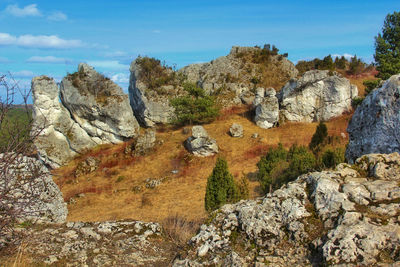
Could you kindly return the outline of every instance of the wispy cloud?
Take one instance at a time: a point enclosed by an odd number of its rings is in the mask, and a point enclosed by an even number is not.
[[[111,76],[111,80],[116,83],[129,83],[129,75],[125,73],[117,73]]]
[[[35,74],[35,73],[29,70],[20,70],[22,71],[13,72],[11,73],[13,77],[18,78],[30,78],[36,75]]]
[[[2,57],[0,57],[0,63],[10,63],[11,62],[8,58]]]
[[[156,34],[158,34],[162,32],[159,30],[153,30],[152,32]]]
[[[343,55],[339,54],[334,54],[333,53],[332,58],[340,57],[339,58],[343,56],[347,59],[349,60],[350,59],[353,57],[354,57],[354,55],[346,53],[342,54]]]
[[[27,34],[29,35],[14,36],[7,33],[0,33],[0,45],[14,45],[22,47],[31,48],[42,48],[61,49],[76,48],[84,46],[84,43],[80,40],[68,40],[60,38],[55,35],[33,35]]]
[[[109,60],[103,61],[100,60],[96,61],[88,61],[87,63],[92,66],[99,68],[101,68],[113,70],[127,70],[129,69],[129,65],[125,65],[118,62],[120,61],[114,60]]]
[[[62,12],[58,11],[56,11],[47,16],[48,21],[49,20],[56,21],[64,21],[68,19],[67,15]]]
[[[52,56],[33,56],[26,60],[27,63],[43,63],[60,64],[72,64],[73,61],[69,59],[56,57]]]
[[[4,12],[13,16],[19,17],[23,17],[34,16],[39,17],[37,16],[42,16],[42,14],[37,7],[37,4],[33,4],[25,6],[26,7],[21,8],[16,4],[14,5],[8,5],[4,11],[6,11]]]

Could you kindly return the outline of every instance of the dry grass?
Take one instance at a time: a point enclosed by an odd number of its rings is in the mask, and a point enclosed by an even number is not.
[[[199,229],[200,225],[202,224],[202,220],[196,220],[190,221],[184,217],[177,214],[170,216],[163,220],[162,225],[165,232],[170,240],[178,247],[182,247],[186,246],[191,237],[195,235]]]
[[[68,221],[97,221],[127,219],[135,219],[149,221],[162,221],[174,214],[178,214],[190,221],[195,221],[207,217],[204,207],[204,198],[207,179],[215,165],[216,157],[198,158],[186,152],[182,144],[190,134],[183,134],[181,129],[165,128],[161,131],[157,131],[157,138],[164,140],[164,144],[157,147],[155,151],[149,155],[138,158],[134,158],[124,155],[123,151],[126,144],[99,147],[72,161],[69,165],[54,171],[55,182],[60,186],[66,200],[74,198],[77,202],[68,205],[69,212]],[[256,164],[269,147],[282,143],[287,148],[293,144],[308,145],[318,123],[288,123],[280,127],[266,130],[260,128],[247,118],[246,108],[234,108],[222,112],[222,117],[210,124],[204,126],[210,136],[216,139],[220,149],[219,155],[224,156],[235,179],[240,179],[243,174],[254,173],[257,169]],[[76,178],[72,175],[77,164],[88,156],[95,156],[101,160],[100,167],[95,172],[81,177]],[[341,133],[346,133],[346,128],[351,115],[347,114],[327,123],[328,131],[330,135],[340,136]],[[244,138],[232,138],[228,133],[230,126],[235,122],[241,124],[245,130]],[[145,182],[146,178],[167,178],[160,186],[154,189],[145,189]],[[250,198],[260,197],[261,192],[258,181],[249,180]],[[259,138],[255,139],[250,137],[254,133],[259,133]],[[138,192],[132,189],[140,186],[142,190]],[[85,197],[75,197],[83,192]],[[172,174],[172,170],[178,170],[178,174]],[[123,176],[124,180],[118,180],[118,176]]]

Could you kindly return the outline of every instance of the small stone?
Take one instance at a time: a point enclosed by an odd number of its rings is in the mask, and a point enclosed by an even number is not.
[[[230,130],[230,135],[233,137],[243,137],[243,129],[242,125],[235,123],[233,123],[232,126],[231,125],[229,132]]]

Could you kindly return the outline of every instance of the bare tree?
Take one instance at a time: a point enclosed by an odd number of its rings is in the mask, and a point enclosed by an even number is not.
[[[28,98],[30,94],[30,89],[21,90],[16,82],[10,74],[6,75],[0,75],[0,186],[0,248],[4,247],[6,244],[15,243],[19,240],[14,230],[17,223],[28,220],[34,223],[34,218],[46,211],[42,210],[43,205],[37,205],[37,201],[43,193],[43,186],[46,186],[45,178],[48,174],[48,169],[39,163],[38,159],[32,158],[33,152],[33,141],[40,133],[42,129],[32,129],[33,121],[31,113],[31,109],[28,104]],[[15,103],[21,98],[21,103]]]

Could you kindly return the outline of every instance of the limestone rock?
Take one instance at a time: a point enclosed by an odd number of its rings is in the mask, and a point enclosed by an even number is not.
[[[78,177],[85,174],[88,174],[95,171],[98,167],[100,162],[101,161],[93,157],[89,157],[79,163],[75,171],[75,177]]]
[[[73,119],[98,143],[119,143],[127,139],[138,135],[139,126],[134,116],[128,100],[128,96],[124,94],[121,88],[110,80],[97,72],[90,66],[82,62],[78,68],[78,72],[67,76],[61,81],[61,99],[63,104],[70,112]]]
[[[173,87],[166,90],[158,90],[161,92],[170,91],[172,92],[164,94],[156,92],[157,90],[148,88],[144,81],[141,79],[143,71],[140,63],[141,58],[138,58],[132,62],[130,68],[130,75],[129,92],[130,104],[139,123],[146,127],[152,127],[159,123],[169,123],[174,115],[174,109],[169,104],[169,98],[172,96],[178,96],[178,89]]]
[[[233,123],[232,126],[231,126],[229,131],[231,136],[234,137],[243,137],[243,129],[242,125],[235,123]]]
[[[90,148],[96,146],[97,144],[88,133],[81,128],[79,124],[72,119],[70,112],[59,102],[59,88],[53,79],[45,76],[33,77],[32,84],[33,110],[33,126],[31,134],[37,136],[34,142],[41,160],[47,164],[54,168],[58,167],[66,163],[80,152]]]
[[[31,220],[35,222],[51,222],[60,223],[65,222],[68,213],[67,206],[63,199],[62,193],[54,182],[50,173],[46,167],[37,159],[20,155],[14,155],[10,153],[8,154],[0,154],[0,167],[2,171],[0,175],[0,191],[2,196],[0,203],[3,208],[10,205],[17,211],[17,219],[22,222]]]
[[[272,88],[265,89],[263,88],[258,88],[256,94],[255,101],[254,99],[253,105],[255,108],[255,116],[254,120],[257,125],[262,128],[267,129],[276,126],[279,120],[279,106],[278,101],[275,90]]]
[[[325,121],[337,116],[352,109],[351,100],[358,95],[357,87],[353,85],[345,78],[340,77],[335,72],[331,77],[328,71],[313,70],[304,73],[302,77],[298,79],[294,79],[288,82],[281,90],[278,95],[281,111],[281,119],[284,121],[310,122],[317,121]]]
[[[346,157],[349,162],[354,162],[355,159],[365,154],[374,153],[385,153],[400,152],[400,112],[400,103],[399,99],[400,95],[400,74],[393,76],[384,83],[383,86],[370,93],[356,110],[348,126],[347,130],[349,134],[349,144],[346,151]]]
[[[192,153],[196,156],[207,157],[207,156],[211,156],[217,153],[218,153],[218,146],[215,139],[212,139],[208,134],[205,129],[201,126],[193,126],[192,129],[192,136],[188,138],[185,142],[186,148]]]
[[[211,223],[201,226],[199,233],[190,240],[191,248],[185,261],[176,261],[175,266],[200,266],[233,264],[229,258],[237,258],[239,266],[263,266],[267,262],[275,266],[316,266],[328,264],[342,264],[348,266],[379,266],[386,263],[389,258],[394,265],[400,263],[399,251],[400,231],[400,205],[398,201],[400,196],[399,181],[400,173],[389,171],[400,167],[399,155],[396,153],[391,155],[371,154],[357,160],[355,166],[341,164],[333,171],[314,172],[305,174],[263,198],[225,205],[213,213]],[[383,174],[377,177],[366,175],[382,163],[384,158],[388,159],[384,168],[391,176]]]

